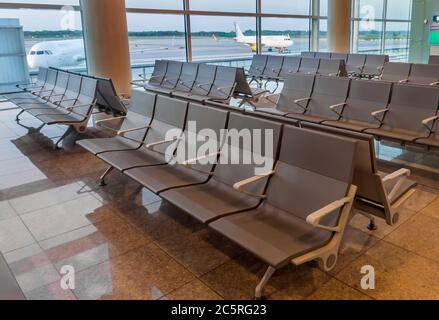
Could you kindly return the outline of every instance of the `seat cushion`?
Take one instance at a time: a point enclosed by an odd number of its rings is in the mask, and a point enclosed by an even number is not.
[[[50,125],[50,124],[65,123],[80,123],[85,120],[85,118],[79,115],[75,116],[70,115],[63,112],[52,109],[45,109],[48,111],[43,111],[40,115],[36,115],[37,118],[43,122]]]
[[[95,155],[105,152],[134,150],[139,148],[140,144],[125,138],[117,136],[118,137],[109,138],[89,139],[77,141],[77,144]]]
[[[210,224],[209,226],[235,242],[268,264],[276,268],[279,268],[287,264],[293,259],[316,249],[320,248],[328,243],[331,238],[332,233],[324,230],[318,229],[306,223],[306,221],[286,212],[269,205],[265,204],[258,209],[225,217]]]
[[[169,165],[163,165],[165,166],[143,167],[128,170],[124,173],[147,188],[157,194],[166,190],[173,188],[186,186],[206,182],[209,176],[204,173],[178,165],[173,166]]]
[[[435,147],[439,147],[439,138],[431,137],[432,138],[424,139],[420,139],[416,141],[419,143],[421,143],[430,146]]]
[[[292,113],[290,113],[286,115],[286,117],[302,121],[305,121],[315,123],[321,123],[330,119],[322,117],[321,116],[317,116],[302,114]]]
[[[287,111],[282,111],[281,109],[277,108],[260,108],[256,109],[256,112],[266,113],[269,114],[281,116],[285,116],[291,112]]]
[[[363,132],[364,130],[378,128],[379,124],[376,125],[371,122],[371,123],[357,121],[351,120],[347,121],[345,120],[342,120],[338,121],[324,121],[323,124],[333,127],[360,132]]]
[[[202,185],[180,188],[167,191],[161,193],[161,197],[188,213],[203,223],[207,223],[228,214],[253,209],[259,204],[259,199],[235,191],[232,187],[211,179],[208,183]]]
[[[107,152],[96,155],[104,161],[118,170],[122,171],[136,167],[154,165],[159,165],[167,163],[164,155],[153,151],[149,151],[144,148],[139,149],[141,150],[123,151]]]
[[[377,136],[384,138],[395,139],[395,140],[411,142],[421,137],[420,133],[405,130],[397,129],[390,130],[382,129],[368,129],[364,131],[364,132]]]

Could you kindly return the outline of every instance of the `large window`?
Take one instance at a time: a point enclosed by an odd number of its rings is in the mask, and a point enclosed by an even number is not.
[[[27,59],[30,71],[35,71],[40,67],[57,67],[76,70],[82,72],[86,71],[86,64],[82,28],[81,15],[78,9],[79,4],[79,0],[47,0],[41,1],[25,0],[17,1],[6,1],[17,5],[7,9],[0,9],[0,19],[4,19],[13,18],[18,19],[24,30],[24,37]],[[35,4],[39,4],[40,7],[35,8]]]
[[[352,23],[352,52],[378,54],[383,53],[389,55],[392,61],[407,61],[409,53],[410,24],[412,8],[412,0],[353,0]]]

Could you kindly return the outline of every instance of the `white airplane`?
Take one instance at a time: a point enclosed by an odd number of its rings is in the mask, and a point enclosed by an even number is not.
[[[289,35],[283,35],[281,36],[261,36],[261,42],[262,46],[267,47],[272,50],[275,49],[282,53],[286,51],[286,49],[294,45],[294,42]],[[255,52],[257,51],[257,45],[256,36],[245,36],[238,25],[235,21],[235,28],[236,36],[235,41],[238,43],[242,43],[248,46]]]
[[[84,44],[82,39],[75,39],[73,40],[47,41],[38,43],[33,46],[27,56],[27,61],[30,69],[35,69],[41,67],[56,67],[75,66],[85,62]]]

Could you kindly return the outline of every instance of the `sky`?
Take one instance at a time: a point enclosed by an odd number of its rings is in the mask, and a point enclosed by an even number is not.
[[[0,9],[0,18],[19,18],[26,31],[45,30],[59,30],[67,25],[74,29],[81,29],[80,15],[76,12],[72,14],[51,10],[10,10]],[[183,20],[182,16],[168,15],[140,14],[128,13],[128,27],[130,31],[144,31],[171,30],[184,31]],[[255,31],[255,18],[238,17],[191,16],[192,31],[223,31],[227,32],[233,30],[233,22],[238,22],[243,30],[251,29]],[[255,0],[191,0],[191,10],[251,12],[255,12]],[[262,11],[268,13],[286,13],[304,15],[309,14],[309,0],[263,0]],[[309,30],[309,19],[292,19],[266,18],[262,21],[264,30]],[[182,9],[182,0],[126,0],[126,7],[131,8],[176,9]],[[395,19],[407,19],[411,0],[388,0],[388,17]],[[361,16],[365,15],[370,16],[375,9],[378,15],[382,12],[382,0],[358,0],[361,7]],[[79,5],[79,0],[10,0],[1,2],[34,3]],[[322,15],[326,15],[327,9],[327,0],[322,0]],[[401,24],[394,24],[389,26],[388,30],[401,30]]]

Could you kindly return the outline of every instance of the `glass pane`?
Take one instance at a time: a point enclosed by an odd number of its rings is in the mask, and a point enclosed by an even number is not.
[[[368,21],[354,21],[353,38],[353,52],[372,54],[380,54],[382,45],[382,36],[383,24],[382,22]]]
[[[262,18],[262,43],[264,52],[269,52],[286,53],[296,55],[303,51],[308,51],[310,48],[310,19],[265,18]]]
[[[354,15],[355,18],[359,18],[365,20],[382,19],[383,17],[384,4],[384,0],[355,0]]]
[[[37,4],[45,4],[54,5],[52,4],[59,5],[73,5],[78,6],[79,4],[79,0],[12,0],[8,1],[4,1],[4,2],[13,3],[18,3]]]
[[[408,20],[412,19],[411,18],[412,4],[412,0],[388,0],[387,3],[388,3],[387,8],[387,19]]]
[[[125,0],[127,9],[128,8],[132,8],[153,9],[161,9],[178,10],[182,10],[183,8],[183,0],[163,0],[159,1],[155,0]]]
[[[310,0],[296,0],[292,1],[278,0],[262,0],[262,12],[265,13],[289,14],[296,15],[310,15]]]
[[[256,18],[246,17],[203,16],[192,16],[191,20],[193,61],[202,61],[210,63],[216,62],[221,64],[240,67],[249,65],[253,55],[256,50]]]
[[[328,37],[327,26],[327,20],[325,19],[321,19],[320,21],[319,44],[319,51],[322,52],[327,52],[328,50],[328,40],[327,35]]]
[[[86,72],[85,55],[81,18],[80,13],[76,11],[64,10],[45,10],[23,9],[18,10],[12,9],[0,9],[0,18],[17,18],[23,26],[27,59],[30,71],[35,71],[40,67],[46,67],[50,66],[55,67],[71,69],[82,72]],[[52,1],[61,4],[61,0]],[[63,1],[72,3],[77,1]]]
[[[128,13],[127,16],[129,36],[130,52],[134,79],[140,74],[149,73],[152,67],[157,59],[164,59],[185,61],[186,58],[184,23],[184,19],[182,15],[148,14]]]
[[[238,0],[240,1],[232,0],[211,1],[201,0],[190,0],[190,9],[198,11],[208,11],[231,12],[245,12],[256,13],[256,0]]]
[[[320,16],[327,16],[328,14],[328,0],[320,0]]]
[[[410,28],[410,23],[396,22],[387,22],[386,27],[385,53],[389,55],[392,61],[408,61],[409,48]]]

